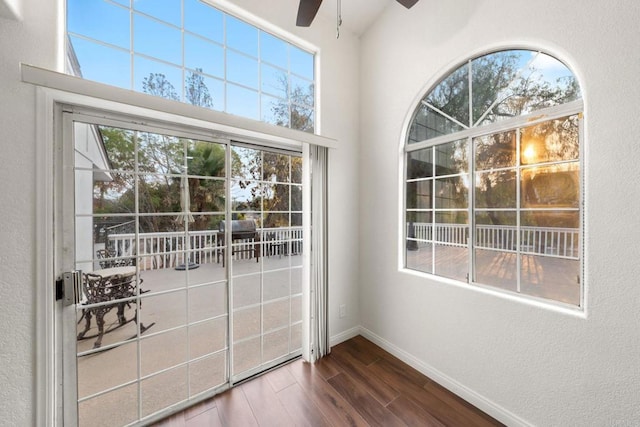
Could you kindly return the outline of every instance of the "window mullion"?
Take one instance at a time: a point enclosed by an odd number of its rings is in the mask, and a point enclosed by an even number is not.
[[[522,129],[517,129],[516,134],[516,197],[516,243],[517,247],[516,256],[516,290],[519,295],[521,293],[522,261],[522,248],[521,241],[522,237],[521,222],[521,176],[520,153],[520,144]]]
[[[475,198],[475,150],[472,137],[468,137],[468,157],[469,161],[468,172],[469,176],[468,217],[469,229],[467,246],[469,251],[469,265],[467,282],[470,284],[475,282],[475,244],[476,240],[475,233],[476,228],[475,217],[475,207],[476,203]]]

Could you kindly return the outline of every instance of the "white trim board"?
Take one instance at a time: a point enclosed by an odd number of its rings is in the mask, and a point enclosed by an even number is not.
[[[92,81],[22,63],[21,68],[22,81],[26,83],[88,98],[102,101],[102,109],[106,103],[115,103],[119,105],[152,111],[168,116],[177,116],[205,123],[216,130],[234,136],[267,140],[275,142],[286,143],[293,141],[333,148],[338,148],[338,144],[335,139],[274,125],[251,119],[222,112],[207,109],[187,104]]]

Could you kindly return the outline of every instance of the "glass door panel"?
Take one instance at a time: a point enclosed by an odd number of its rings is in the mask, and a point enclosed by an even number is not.
[[[173,132],[70,113],[65,116],[65,143],[59,194],[62,200],[60,255],[62,271],[81,271],[76,302],[63,310],[63,346],[65,422],[82,426],[123,425],[159,419],[171,408],[196,402],[221,391],[238,381],[302,354],[302,158],[296,152],[281,152],[211,140],[181,131]]]
[[[232,364],[232,381],[238,381],[301,354],[302,256],[302,191],[301,178],[302,159],[298,154],[269,151],[264,149],[236,145],[232,145],[231,229],[227,236],[230,240],[230,258],[233,317]]]
[[[219,225],[226,219],[227,144],[184,137],[178,134],[158,133],[72,121],[74,139],[73,150],[67,149],[74,189],[71,217],[74,244],[65,263],[67,268],[82,271],[78,303],[69,309],[75,312],[74,343],[65,348],[65,364],[75,372],[75,384],[65,384],[76,389],[68,394],[77,398],[67,413],[75,414],[80,426],[123,425],[161,415],[169,407],[190,402],[226,387],[229,379],[228,356],[228,273],[220,258]]]

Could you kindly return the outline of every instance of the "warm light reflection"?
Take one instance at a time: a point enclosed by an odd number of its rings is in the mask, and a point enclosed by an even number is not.
[[[534,161],[536,154],[533,144],[527,146],[523,153],[523,155],[527,162],[525,163],[531,164],[529,163],[534,163]]]

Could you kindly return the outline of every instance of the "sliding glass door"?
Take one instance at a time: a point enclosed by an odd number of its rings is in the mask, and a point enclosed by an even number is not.
[[[232,230],[231,245],[234,256],[231,263],[233,338],[233,380],[242,379],[301,353],[302,304],[302,158],[296,154],[234,144],[232,148],[231,196],[232,226],[236,224],[236,230]],[[260,229],[258,236],[260,253],[252,253],[256,243],[249,242],[249,248],[238,226],[255,223]]]
[[[241,145],[199,129],[173,129],[65,112],[63,141],[58,165],[56,200],[60,210],[56,247],[60,276],[77,291],[60,310],[63,330],[62,357],[64,380],[65,423],[91,426],[128,424],[159,418],[171,411],[218,393],[237,381],[301,354],[302,256],[302,160],[298,153]]]

